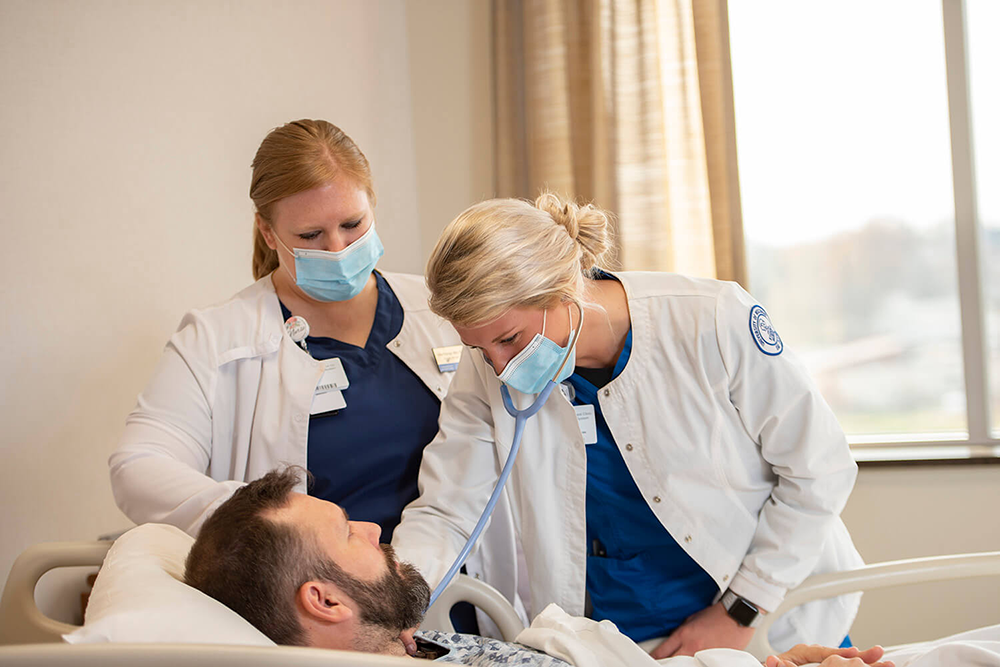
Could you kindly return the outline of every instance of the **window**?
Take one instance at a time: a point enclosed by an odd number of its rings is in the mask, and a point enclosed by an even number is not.
[[[995,86],[1000,50],[989,34],[1000,22],[994,0],[970,1],[964,34],[961,2],[936,0],[850,0],[834,4],[782,0],[765,3],[729,2],[729,12],[738,162],[751,292],[764,304],[781,335],[805,362],[854,445],[921,443],[953,446],[946,457],[972,445],[1000,453],[1000,335],[1000,193],[984,184],[1000,181],[1000,145],[996,126],[979,128],[1000,115],[1000,100]],[[950,119],[972,99],[978,196],[971,176],[963,179],[963,127]],[[961,52],[968,49],[971,94],[966,96]]]

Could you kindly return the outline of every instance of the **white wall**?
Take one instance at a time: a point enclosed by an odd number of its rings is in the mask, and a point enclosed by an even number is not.
[[[1000,550],[1000,465],[957,465],[863,468],[843,516],[859,550],[868,563],[916,557]],[[890,645],[932,638],[1000,622],[1000,576],[951,582],[934,583],[868,592],[864,596],[859,615],[851,632],[852,639],[860,645]]]
[[[460,0],[420,0],[421,11],[410,11],[407,16],[408,34],[411,41],[409,70],[411,86],[420,96],[414,96],[413,115],[415,151],[421,159],[416,175],[421,215],[421,234],[424,259],[428,256],[443,228],[469,204],[494,196],[493,106],[491,76],[489,2]],[[450,36],[441,40],[442,32]],[[423,259],[419,271],[423,272]]]
[[[3,233],[0,291],[2,322],[0,424],[0,583],[20,550],[40,541],[86,539],[130,525],[113,504],[105,465],[129,411],[184,310],[224,299],[250,282],[252,207],[247,194],[252,156],[267,130],[301,117],[327,118],[347,131],[370,157],[378,196],[377,216],[386,250],[382,268],[420,272],[437,231],[454,215],[492,190],[489,86],[487,1],[325,0],[228,0],[116,1],[0,0],[0,229]]]

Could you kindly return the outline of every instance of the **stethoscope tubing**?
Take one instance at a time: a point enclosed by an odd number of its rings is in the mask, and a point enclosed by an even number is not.
[[[569,359],[568,353],[564,358],[553,379],[549,380],[530,406],[523,410],[518,410],[514,405],[506,384],[501,384],[500,391],[505,409],[515,420],[515,428],[511,448],[494,490],[473,531],[453,564],[431,595],[428,607],[434,603],[461,568],[479,537],[490,517],[511,472],[520,447],[524,429],[527,419],[533,416],[542,408],[552,392],[558,386],[554,378],[558,378]],[[582,306],[576,302],[581,316],[570,343],[570,350],[575,348],[581,331],[584,314]]]
[[[544,405],[552,391],[557,387],[557,383],[550,380],[529,407],[519,411],[514,405],[506,385],[501,385],[500,391],[505,409],[515,420],[515,425],[512,445],[494,490],[472,533],[455,561],[444,577],[435,589],[430,598],[429,606],[435,602],[463,565],[490,517],[510,474],[521,444],[524,428],[528,418],[536,414]]]

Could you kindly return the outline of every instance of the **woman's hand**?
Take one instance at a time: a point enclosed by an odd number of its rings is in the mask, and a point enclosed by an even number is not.
[[[884,653],[882,647],[876,646],[861,652],[857,647],[841,648],[833,648],[816,645],[810,645],[800,644],[781,654],[769,656],[765,662],[765,667],[798,667],[802,665],[818,663],[825,667],[895,667],[891,661],[878,662]]]
[[[713,648],[731,648],[742,650],[749,644],[754,632],[753,628],[742,626],[730,617],[720,602],[692,615],[650,654],[655,660],[680,655],[692,656],[698,651]]]

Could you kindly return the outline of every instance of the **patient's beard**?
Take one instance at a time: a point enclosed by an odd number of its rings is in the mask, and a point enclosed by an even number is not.
[[[388,571],[382,578],[372,583],[355,580],[358,586],[348,589],[348,593],[361,609],[361,622],[386,628],[397,632],[418,626],[429,603],[430,590],[426,581],[411,563],[398,563],[392,546],[386,544],[381,544]]]
[[[380,626],[366,625],[360,625],[356,633],[350,650],[367,653],[404,656],[408,654],[400,640],[400,635]]]
[[[398,642],[400,631],[419,626],[429,602],[430,590],[426,581],[413,565],[406,563],[398,563],[391,545],[381,545],[388,569],[387,573],[374,582],[367,582],[351,576],[339,568],[329,576],[359,607],[360,628],[355,640],[355,650],[381,653],[394,651],[403,645]]]

